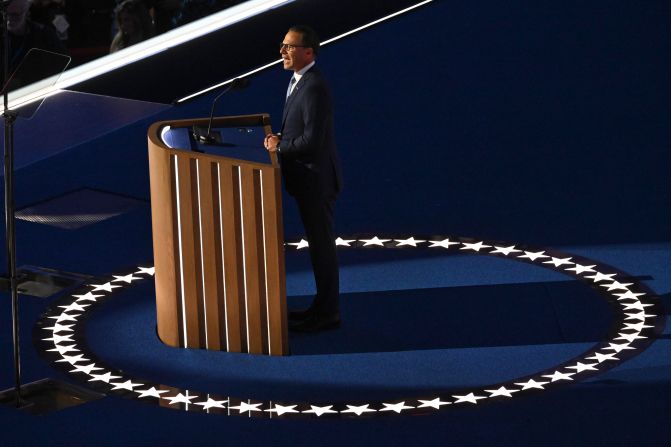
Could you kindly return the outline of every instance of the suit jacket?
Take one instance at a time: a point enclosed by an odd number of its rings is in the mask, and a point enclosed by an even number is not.
[[[293,196],[335,196],[340,190],[342,186],[341,170],[335,142],[332,99],[329,88],[317,67],[313,66],[301,78],[295,86],[292,94],[288,97],[284,107],[281,130],[280,153],[281,167],[286,189]]]

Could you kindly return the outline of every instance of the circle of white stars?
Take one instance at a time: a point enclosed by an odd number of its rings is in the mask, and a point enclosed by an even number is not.
[[[302,402],[277,402],[227,397],[177,388],[135,378],[95,360],[85,344],[78,326],[85,318],[89,309],[103,302],[116,292],[154,275],[154,267],[140,267],[134,272],[83,286],[83,292],[67,297],[71,304],[55,306],[38,321],[39,342],[54,360],[76,378],[106,392],[140,400],[152,400],[161,406],[189,411],[202,411],[215,414],[273,418],[292,417],[365,417],[394,414],[424,414],[462,406],[481,405],[485,402],[516,398],[587,378],[612,367],[646,348],[657,334],[663,312],[651,313],[650,309],[655,307],[656,297],[642,285],[620,273],[604,273],[608,268],[586,260],[521,246],[449,237],[416,239],[412,236],[404,239],[375,236],[368,238],[337,238],[336,245],[340,247],[423,248],[492,255],[535,264],[567,274],[589,283],[615,304],[619,311],[614,328],[607,339],[585,353],[556,367],[525,377],[476,389],[443,393],[421,398],[408,398],[401,401],[320,403]],[[285,244],[300,251],[308,247],[308,242],[303,239]]]

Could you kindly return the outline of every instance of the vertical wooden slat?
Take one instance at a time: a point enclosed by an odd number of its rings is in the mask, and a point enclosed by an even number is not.
[[[200,251],[198,211],[197,188],[195,170],[195,160],[185,157],[178,157],[178,182],[179,210],[181,243],[182,253],[181,251],[184,296],[184,319],[187,329],[186,347],[193,348],[204,347],[204,327],[202,311],[202,290],[199,284],[201,280],[200,271]]]
[[[222,341],[222,326],[225,325],[223,303],[217,298],[223,295],[223,283],[220,271],[221,263],[219,209],[219,192],[213,181],[217,181],[216,165],[210,161],[202,159],[198,160],[199,174],[200,210],[204,291],[205,313],[205,324],[207,335],[207,349],[213,349],[217,350],[226,349],[225,336]]]
[[[172,157],[168,152],[149,142],[149,159],[151,194],[152,222],[156,296],[157,318],[157,326],[159,338],[166,344],[176,347],[182,345],[181,336],[181,297],[179,283],[178,247],[175,215],[176,207],[174,200],[175,178]]]
[[[172,211],[171,209],[173,235],[172,242],[172,248],[174,256],[173,261],[173,271],[175,279],[175,286],[176,294],[175,303],[177,311],[178,336],[180,348],[186,346],[184,326],[184,309],[182,303],[182,282],[180,260],[180,247],[178,221],[179,208],[177,204],[178,185],[177,184],[177,156],[172,156],[170,165],[171,171],[171,196]]]
[[[262,230],[260,212],[261,207],[260,198],[259,176],[258,171],[250,167],[243,166],[241,178],[243,222],[243,240],[246,288],[246,308],[248,336],[248,353],[263,354],[265,344],[267,351],[265,316],[265,277],[263,253]]]
[[[221,218],[223,229],[223,247],[224,251],[223,264],[225,279],[225,293],[226,325],[228,340],[228,351],[233,352],[246,352],[247,341],[246,332],[244,292],[244,272],[242,262],[241,214],[239,194],[239,175],[238,168],[230,163],[221,162],[219,164],[220,178]]]
[[[271,168],[262,169],[263,176],[262,189],[264,209],[264,227],[268,294],[267,298],[269,335],[269,355],[288,355],[288,345],[286,305],[286,295],[284,259],[280,176],[278,170]]]

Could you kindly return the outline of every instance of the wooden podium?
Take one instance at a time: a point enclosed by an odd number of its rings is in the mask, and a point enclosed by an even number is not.
[[[199,147],[190,132],[193,127],[206,128],[209,120],[201,119],[156,122],[148,130],[148,142],[158,335],[169,346],[274,355],[288,355],[285,277],[281,198],[281,180],[277,154],[267,154],[262,145],[264,136],[271,131],[268,114],[256,115],[215,118],[212,126],[223,138],[223,143]],[[192,151],[201,147],[209,153]]]

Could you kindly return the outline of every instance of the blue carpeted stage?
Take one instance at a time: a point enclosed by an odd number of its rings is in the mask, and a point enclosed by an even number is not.
[[[145,398],[94,381],[44,349],[43,323],[80,289],[45,299],[21,296],[22,359],[24,383],[50,376],[104,392],[105,398],[51,414],[31,416],[0,405],[1,445],[346,445],[663,445],[670,436],[671,348],[665,310],[671,306],[671,189],[668,185],[671,84],[668,79],[669,5],[661,0],[644,4],[525,1],[462,3],[440,0],[324,47],[318,61],[335,91],[337,138],[344,165],[345,187],[337,205],[337,231],[345,238],[361,240],[377,236],[391,240],[384,249],[358,246],[340,248],[343,326],[337,331],[290,336],[292,355],[281,358],[169,348],[157,340],[152,276],[116,290],[85,314],[77,338],[97,360],[129,379],[212,395],[266,401],[381,405],[455,395],[512,384],[521,395],[449,405],[417,416],[393,411],[304,418],[204,411],[201,407]],[[108,281],[152,264],[146,130],[155,121],[207,115],[214,92],[176,106],[78,93],[51,96],[34,120],[20,123],[16,199],[18,210],[84,189],[134,200],[132,205],[115,214],[113,202],[76,203],[76,212],[113,216],[75,230],[18,220],[18,265],[44,266]],[[659,326],[641,331],[650,338],[632,341],[635,352],[616,352],[617,364],[599,360],[599,370],[522,394],[529,378],[538,379],[614,338],[620,316],[625,324],[653,321]],[[287,74],[276,66],[253,75],[251,88],[226,96],[217,109],[220,116],[266,112],[280,117]],[[524,250],[566,254],[572,264],[557,266],[501,254],[439,247],[393,248],[394,241],[412,237],[424,240],[495,241]],[[301,308],[314,292],[307,252],[286,248],[289,308]],[[624,311],[616,291],[566,268],[592,265],[647,293],[654,306]],[[0,390],[12,386],[10,300],[0,295]],[[293,202],[285,196],[284,224],[288,242],[302,236]],[[625,315],[652,309],[656,318]],[[70,119],[58,130],[54,113]]]

